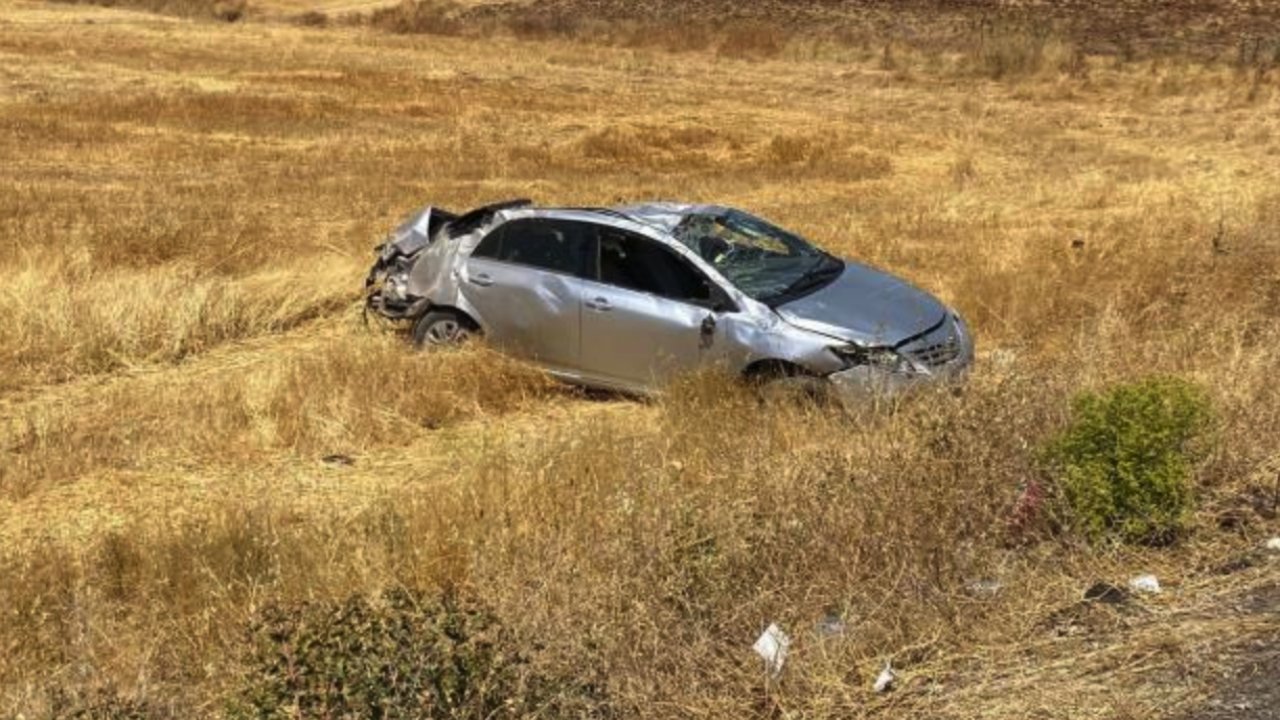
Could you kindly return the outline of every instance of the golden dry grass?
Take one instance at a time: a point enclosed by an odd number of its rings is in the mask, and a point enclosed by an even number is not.
[[[43,716],[56,695],[109,687],[176,717],[219,715],[237,683],[246,622],[265,603],[404,587],[461,587],[483,596],[546,663],[601,685],[616,715],[670,717],[1156,717],[1194,711],[1233,652],[1277,633],[1273,616],[1230,611],[1239,598],[1277,580],[1274,561],[1219,575],[1214,570],[1276,532],[1280,343],[1280,93],[1276,74],[1194,54],[1145,60],[1083,54],[1061,37],[1029,50],[1019,29],[984,45],[928,52],[901,41],[845,41],[742,24],[703,44],[678,33],[614,46],[536,27],[421,37],[362,27],[182,21],[121,10],[3,0],[0,38],[0,579],[0,715]],[[581,396],[483,348],[423,357],[359,318],[355,302],[371,247],[400,214],[426,202],[457,208],[517,195],[571,205],[672,197],[742,205],[934,290],[969,317],[981,344],[980,365],[963,395],[929,394],[891,412],[857,414],[789,402],[767,404],[714,374],[685,379],[657,403]],[[1199,473],[1198,532],[1178,548],[1091,550],[1067,538],[1016,534],[1007,522],[1018,484],[1037,475],[1035,447],[1063,423],[1074,391],[1159,371],[1205,383],[1220,414],[1220,440]],[[1122,579],[1154,570],[1171,591],[1131,613],[1098,608],[1062,619],[1090,581]],[[795,655],[780,686],[766,687],[749,643],[775,619],[796,635]],[[889,657],[905,674],[900,692],[875,697],[869,681]],[[845,619],[846,635],[822,639],[809,629],[831,611]],[[1006,588],[994,598],[974,597],[967,585],[996,576]]]

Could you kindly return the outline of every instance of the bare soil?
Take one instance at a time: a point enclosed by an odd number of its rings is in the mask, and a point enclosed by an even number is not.
[[[1247,615],[1269,618],[1276,623],[1269,634],[1225,653],[1228,670],[1224,674],[1220,688],[1202,707],[1184,717],[1188,720],[1280,720],[1280,584],[1272,584],[1251,594],[1240,606],[1240,610]]]

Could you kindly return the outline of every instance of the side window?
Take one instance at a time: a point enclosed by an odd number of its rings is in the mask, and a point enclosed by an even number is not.
[[[599,275],[601,282],[632,290],[645,292],[671,299],[694,303],[706,303],[712,299],[712,289],[708,279],[678,255],[655,241],[613,228],[599,227]]]
[[[577,222],[531,218],[511,221],[487,236],[473,252],[473,256],[488,257],[498,260],[566,274],[584,275],[586,268],[591,236],[589,226]]]
[[[490,258],[495,259],[499,258],[501,254],[502,239],[507,225],[503,225],[490,232],[477,246],[471,253],[472,257]]]

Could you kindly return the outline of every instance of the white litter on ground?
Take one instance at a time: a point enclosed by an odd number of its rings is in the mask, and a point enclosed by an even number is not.
[[[791,641],[788,635],[775,623],[771,623],[753,645],[755,652],[764,660],[767,667],[772,676],[777,677],[782,671]]]
[[[896,679],[896,676],[891,667],[890,662],[886,662],[884,667],[876,679],[874,685],[875,692],[879,693],[883,693],[891,690]]]
[[[982,596],[993,596],[999,593],[1002,588],[1002,584],[999,580],[989,579],[980,579],[969,583],[967,587],[971,594]]]
[[[1131,590],[1137,593],[1152,594],[1156,594],[1162,591],[1159,581],[1154,575],[1147,574],[1132,578],[1128,583]]]
[[[1280,552],[1280,536],[1270,538],[1265,544],[1266,549],[1272,552]]]

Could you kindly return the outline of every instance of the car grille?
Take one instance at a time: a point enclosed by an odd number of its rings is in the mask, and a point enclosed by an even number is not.
[[[910,351],[911,357],[927,367],[932,368],[947,364],[957,359],[961,352],[961,344],[958,336],[953,329],[948,328],[948,333],[942,341],[931,343]]]

